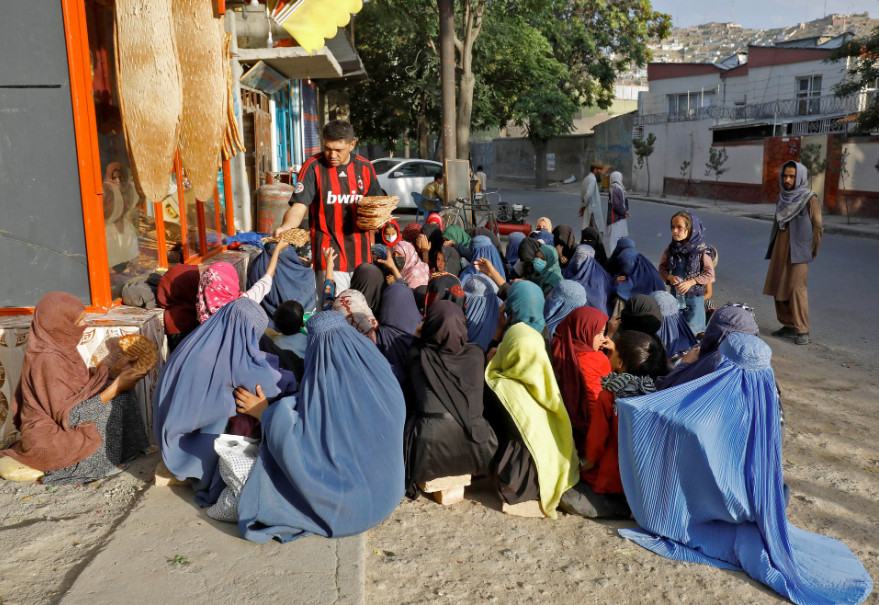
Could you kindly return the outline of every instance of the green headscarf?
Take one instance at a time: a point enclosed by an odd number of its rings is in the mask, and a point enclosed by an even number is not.
[[[450,240],[462,245],[469,246],[471,238],[464,230],[463,228],[457,225],[451,225],[443,231],[443,239]]]
[[[544,310],[545,300],[540,288],[532,282],[524,280],[514,281],[510,288],[505,303],[505,309],[511,320],[511,324],[524,323],[538,332],[542,332],[545,326]]]
[[[563,279],[557,251],[553,246],[543,245],[539,249],[546,261],[546,266],[542,271],[538,271],[535,266],[531,280],[539,286],[545,294],[551,291],[559,281]]]

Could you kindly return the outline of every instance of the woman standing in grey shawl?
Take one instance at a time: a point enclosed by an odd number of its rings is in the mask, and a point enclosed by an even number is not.
[[[808,264],[816,257],[823,233],[821,206],[816,194],[808,188],[808,173],[805,165],[789,160],[782,167],[779,176],[781,190],[777,201],[776,214],[766,258],[770,260],[763,293],[774,297],[777,317],[782,327],[771,334],[780,337],[795,337],[796,344],[806,344],[810,343],[807,286]]]
[[[628,236],[627,221],[629,215],[626,191],[622,183],[622,176],[620,172],[616,171],[610,174],[610,185],[604,242],[607,255],[611,254],[620,238]]]

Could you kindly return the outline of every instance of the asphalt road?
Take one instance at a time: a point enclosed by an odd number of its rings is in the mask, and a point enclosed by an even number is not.
[[[813,342],[831,349],[848,359],[879,369],[879,240],[826,233],[817,259],[811,264],[809,277],[810,327]],[[772,224],[762,220],[737,217],[708,209],[698,212],[706,228],[706,240],[718,249],[720,259],[714,291],[718,304],[731,300],[747,302],[755,309],[761,330],[766,335],[778,327],[772,298],[761,294],[768,262],[764,259]],[[669,219],[681,207],[633,200],[630,205],[629,233],[640,251],[657,264],[670,239]],[[573,193],[501,188],[503,200],[530,206],[529,221],[533,224],[541,216],[548,216],[554,223],[579,227],[579,195]]]

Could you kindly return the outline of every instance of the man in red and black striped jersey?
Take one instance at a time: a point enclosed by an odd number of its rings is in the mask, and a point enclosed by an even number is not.
[[[360,230],[355,224],[356,203],[361,197],[382,195],[373,165],[360,155],[352,156],[356,141],[351,123],[343,120],[332,120],[325,125],[322,132],[323,152],[310,157],[302,166],[282,224],[273,232],[277,238],[282,232],[299,226],[308,211],[317,291],[322,293],[327,260],[323,251],[330,247],[336,252],[338,266],[333,267],[337,293],[350,287],[351,272],[361,263],[371,262],[370,249],[373,242],[373,232]]]

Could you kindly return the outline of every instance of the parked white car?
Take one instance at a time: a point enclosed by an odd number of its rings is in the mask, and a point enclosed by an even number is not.
[[[421,193],[424,187],[433,180],[435,174],[442,171],[442,164],[436,161],[417,159],[395,158],[383,158],[372,161],[380,185],[387,195],[394,195],[399,197],[398,207],[405,208],[415,208],[411,192]]]

